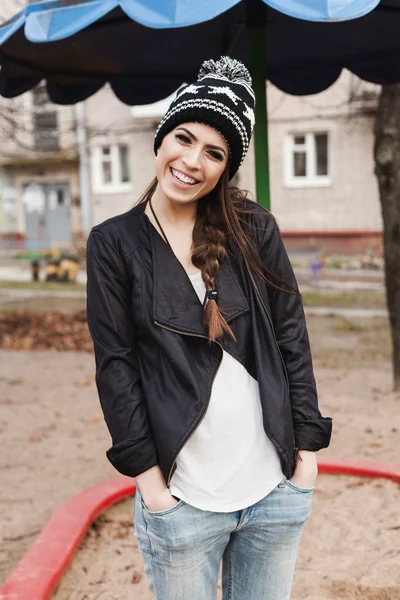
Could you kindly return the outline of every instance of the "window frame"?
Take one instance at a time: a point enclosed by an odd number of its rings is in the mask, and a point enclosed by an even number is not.
[[[284,186],[288,188],[304,188],[327,187],[332,185],[331,136],[330,132],[325,129],[320,131],[293,131],[286,134],[284,140]],[[296,145],[294,142],[295,137],[305,137],[306,171],[306,175],[303,177],[294,175],[294,156]],[[316,172],[317,161],[315,136],[325,134],[327,137],[327,175],[317,175]]]
[[[95,145],[92,149],[92,188],[94,193],[103,194],[123,193],[132,190],[131,166],[129,161],[130,151],[129,143],[121,142],[116,143],[104,141]],[[107,183],[103,182],[102,165],[104,156],[102,150],[106,147],[110,147],[110,153],[109,158],[111,165],[111,182]],[[122,181],[123,170],[120,161],[120,147],[123,146],[127,148],[128,181]]]
[[[33,149],[37,152],[45,153],[60,152],[60,139],[61,135],[58,110],[56,105],[51,102],[48,96],[45,84],[41,83],[30,90],[32,129],[32,135]],[[51,127],[43,127],[44,123],[39,121],[44,117],[48,119],[52,122]]]

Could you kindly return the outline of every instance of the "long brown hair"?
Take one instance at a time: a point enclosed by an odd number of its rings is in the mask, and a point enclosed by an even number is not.
[[[247,221],[243,215],[257,212],[249,207],[248,194],[243,190],[228,185],[229,168],[228,164],[216,187],[206,196],[198,200],[197,207],[197,218],[193,230],[192,253],[192,261],[195,266],[200,269],[207,291],[215,289],[215,279],[219,268],[226,258],[229,240],[233,245],[238,247],[249,267],[268,285],[291,294],[300,294],[297,290],[290,286],[264,264],[252,244],[248,234],[244,229],[244,225]],[[226,321],[216,301],[211,300],[206,303],[204,310],[204,321],[208,329],[208,337],[212,342],[225,332],[236,340],[232,330]],[[139,202],[146,202],[154,193],[157,187],[157,178],[154,179],[141,197]]]

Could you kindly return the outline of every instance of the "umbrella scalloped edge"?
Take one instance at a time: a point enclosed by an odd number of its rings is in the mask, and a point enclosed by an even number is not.
[[[91,487],[72,497],[57,509],[15,568],[0,590],[0,600],[44,600],[50,597],[53,591],[71,562],[91,523],[105,510],[115,503],[136,493],[136,488],[133,478],[119,477]],[[372,478],[386,478],[400,484],[400,465],[371,462],[364,462],[330,459],[318,459],[319,474],[349,475]]]

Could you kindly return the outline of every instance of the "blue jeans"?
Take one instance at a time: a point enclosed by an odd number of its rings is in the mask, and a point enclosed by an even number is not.
[[[310,514],[312,502],[313,489],[298,488],[285,478],[274,490],[260,501],[245,509],[226,513],[199,510],[181,500],[174,507],[160,511],[149,511],[145,505],[138,489],[135,500],[135,532],[154,600],[215,600],[220,564],[222,559],[222,578],[223,600],[289,600],[299,542],[303,527]]]

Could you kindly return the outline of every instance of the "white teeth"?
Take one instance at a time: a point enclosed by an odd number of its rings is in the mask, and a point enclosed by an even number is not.
[[[172,173],[177,179],[183,183],[192,184],[192,185],[197,183],[197,181],[195,179],[191,178],[176,170],[172,168],[171,169]]]

